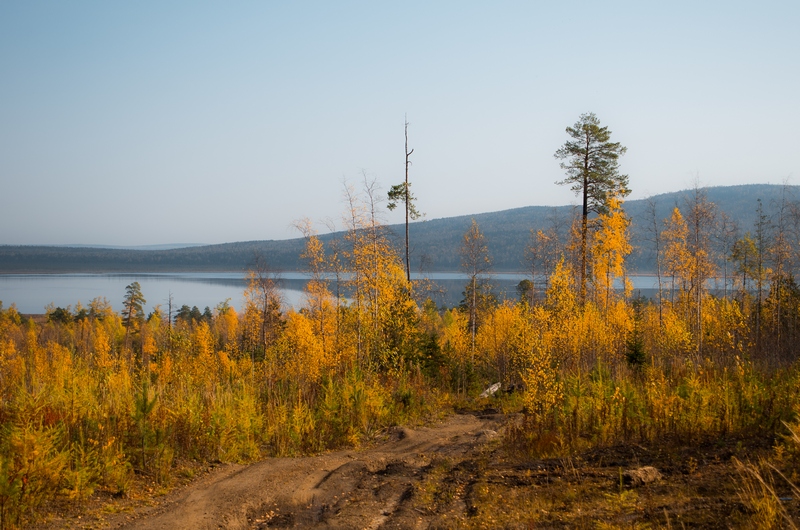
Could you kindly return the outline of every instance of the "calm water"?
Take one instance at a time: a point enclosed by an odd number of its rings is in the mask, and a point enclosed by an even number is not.
[[[147,301],[147,313],[160,304],[165,310],[171,293],[174,308],[184,305],[198,307],[201,311],[207,306],[212,308],[229,298],[231,306],[239,310],[242,306],[246,282],[244,273],[164,273],[160,274],[76,274],[30,275],[24,274],[0,275],[0,300],[7,309],[13,302],[20,313],[29,314],[43,313],[49,304],[59,307],[75,306],[79,303],[86,305],[94,298],[106,298],[117,311],[121,310],[126,286],[135,281],[140,283],[142,292]],[[433,273],[427,276],[436,286],[429,296],[440,305],[454,306],[460,302],[467,277],[458,273]],[[305,299],[302,290],[309,277],[301,273],[281,273],[279,281],[281,294],[286,307],[301,307]],[[500,298],[516,298],[516,285],[527,276],[523,274],[504,273],[491,276],[495,291]],[[634,282],[635,288],[644,292],[653,288],[655,282],[652,277],[635,277]]]
[[[85,306],[94,298],[106,298],[117,311],[121,310],[126,286],[138,280],[147,303],[147,313],[159,304],[166,310],[171,293],[175,309],[183,305],[196,306],[202,310],[207,306],[212,307],[230,298],[230,305],[238,309],[242,306],[244,290],[246,286],[245,275],[240,273],[166,273],[162,274],[108,274],[0,275],[0,300],[6,308],[14,303],[20,313],[44,313],[46,305],[51,304],[60,307],[75,306],[79,302]],[[301,290],[288,287],[281,290],[287,305],[300,305],[303,296]]]

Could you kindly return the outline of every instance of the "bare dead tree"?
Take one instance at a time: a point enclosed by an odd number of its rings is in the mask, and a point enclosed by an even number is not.
[[[657,296],[659,312],[659,325],[663,325],[663,313],[662,300],[663,294],[662,271],[662,261],[661,234],[660,225],[657,213],[657,201],[652,197],[648,197],[646,204],[646,212],[648,220],[645,229],[645,239],[651,243],[654,255],[656,268],[656,273],[658,289]]]
[[[410,192],[409,173],[409,167],[411,163],[409,159],[415,149],[408,150],[408,122],[406,117],[404,130],[405,134],[405,178],[402,184],[395,185],[389,190],[388,195],[389,200],[388,209],[393,210],[400,202],[404,203],[405,209],[405,263],[407,282],[411,282],[410,270],[409,221],[418,219],[422,215],[416,208],[414,203],[416,199]]]
[[[730,274],[729,269],[734,244],[739,239],[739,228],[738,223],[723,211],[718,211],[718,220],[715,232],[713,235],[716,241],[718,249],[717,253],[721,258],[723,278],[723,298],[728,298],[728,287]]]

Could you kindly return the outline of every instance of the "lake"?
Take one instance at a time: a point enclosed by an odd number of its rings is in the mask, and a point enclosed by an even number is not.
[[[230,305],[239,310],[243,303],[243,293],[247,285],[245,273],[215,273],[82,274],[20,274],[0,275],[0,300],[5,308],[15,304],[19,312],[25,314],[41,314],[49,304],[59,307],[75,306],[79,302],[85,306],[94,298],[106,298],[115,310],[121,311],[126,286],[135,281],[139,282],[143,295],[147,301],[146,310],[149,314],[157,304],[166,309],[171,294],[174,309],[183,305],[196,306],[202,311],[206,306],[213,308],[218,304],[230,299]],[[423,276],[435,284],[437,289],[430,294],[438,305],[454,306],[460,302],[467,277],[460,273],[431,273]],[[285,272],[279,275],[278,283],[285,307],[301,308],[305,299],[303,289],[309,278],[305,273]],[[496,273],[491,276],[495,291],[500,298],[517,298],[516,286],[527,275],[520,273]],[[656,280],[649,276],[632,277],[635,288],[644,292],[653,289]],[[423,277],[417,273],[413,278],[418,279]]]

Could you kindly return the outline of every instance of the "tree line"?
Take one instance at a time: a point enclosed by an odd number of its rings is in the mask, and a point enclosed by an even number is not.
[[[23,246],[0,246],[0,273],[32,273],[87,272],[106,273],[143,272],[226,271],[245,272],[251,267],[256,255],[268,256],[272,267],[284,271],[298,271],[304,267],[300,257],[304,243],[303,237],[279,241],[253,241],[168,250],[137,250]],[[468,229],[473,218],[479,223],[493,258],[494,270],[500,272],[520,272],[527,268],[524,249],[528,246],[529,230],[555,231],[563,237],[569,228],[577,206],[530,206],[506,211],[415,222],[409,223],[409,265],[411,273],[454,272],[460,269],[459,247],[461,235]],[[662,194],[648,199],[625,200],[625,210],[630,220],[630,242],[633,249],[626,261],[630,272],[640,274],[654,273],[656,267],[650,233],[653,217],[649,201],[655,202],[655,218],[659,224],[677,204],[685,211],[685,202],[694,190]],[[761,198],[765,214],[773,218],[784,193],[791,203],[799,196],[797,186],[766,185],[744,185],[738,186],[704,188],[707,199],[715,204],[717,211],[738,222],[743,233],[754,224],[756,215],[755,198]],[[405,227],[401,225],[388,225],[389,239],[397,249],[403,249]],[[325,244],[343,237],[341,223],[329,233],[321,233],[317,236]]]

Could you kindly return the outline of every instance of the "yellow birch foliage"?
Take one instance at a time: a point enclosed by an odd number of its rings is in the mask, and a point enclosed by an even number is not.
[[[276,282],[272,274],[266,270],[262,269],[257,271],[249,271],[248,276],[248,285],[244,293],[244,316],[242,324],[242,332],[244,343],[248,349],[255,349],[266,350],[273,344],[280,334],[281,320],[281,299]]]
[[[469,357],[470,347],[470,340],[468,328],[468,315],[461,311],[447,309],[442,316],[442,326],[440,339],[440,343],[445,354],[451,361],[458,364],[466,362]]]
[[[675,207],[669,220],[665,220],[666,226],[662,235],[664,242],[664,262],[667,272],[676,279],[680,280],[684,283],[689,281],[691,277],[691,265],[692,259],[688,247],[688,226],[678,207]]]
[[[172,356],[169,352],[162,352],[157,362],[152,365],[151,372],[160,386],[168,386],[175,382],[176,377],[175,366]]]
[[[596,220],[597,228],[594,232],[591,246],[592,268],[597,295],[602,304],[607,307],[615,293],[614,284],[617,279],[624,279],[623,292],[627,296],[632,288],[625,275],[625,259],[632,249],[629,240],[628,228],[630,221],[622,209],[622,200],[616,197],[610,197],[608,207],[608,212],[600,215]]]
[[[150,327],[150,322],[148,325],[143,327],[142,348],[142,366],[148,373],[152,367],[153,361],[158,351],[155,337],[152,332],[148,331]]]
[[[285,369],[286,373],[293,379],[306,383],[318,381],[328,366],[328,361],[320,339],[314,332],[313,322],[304,314],[293,311],[289,311],[286,315],[286,322],[284,330],[277,346],[278,360]]]
[[[302,232],[306,239],[305,248],[300,257],[305,261],[311,277],[305,288],[306,300],[305,309],[308,316],[313,322],[314,331],[321,343],[326,355],[334,359],[334,363],[339,361],[342,353],[340,346],[337,321],[338,315],[337,303],[328,287],[328,282],[324,275],[328,262],[326,258],[324,246],[314,231],[310,220],[304,219],[296,224],[297,228]]]
[[[215,341],[207,322],[201,321],[194,329],[191,337],[191,341],[193,348],[193,354],[191,360],[187,369],[187,373],[193,377],[194,383],[200,386],[203,390],[203,395],[209,402],[214,400],[217,390],[217,376],[219,372],[217,362]]]
[[[48,372],[46,385],[58,388],[68,385],[74,371],[72,355],[71,351],[66,347],[54,342],[48,342],[44,348],[47,352],[48,356],[45,366]]]
[[[742,313],[740,304],[733,300],[709,297],[705,304],[706,308],[703,315],[704,349],[707,355],[712,356],[718,361],[729,360],[737,356],[742,356],[753,343],[749,340],[750,331],[747,319]]]
[[[350,203],[347,221],[348,231],[345,239],[349,246],[345,256],[349,275],[348,285],[351,302],[348,309],[355,314],[346,322],[351,326],[348,332],[355,335],[358,360],[361,366],[371,370],[399,369],[407,355],[411,355],[411,341],[418,316],[418,310],[412,296],[412,287],[407,280],[404,266],[398,254],[387,237],[386,230],[377,217],[373,185],[367,184],[363,198],[356,197],[350,189],[346,190]]]
[[[566,318],[574,315],[577,307],[577,300],[575,290],[575,284],[573,271],[564,261],[563,256],[556,265],[555,269],[550,278],[550,285],[546,293],[545,307],[557,318]]]
[[[317,337],[323,350],[331,365],[339,365],[351,359],[352,351],[343,348],[343,343],[339,341],[337,320],[338,312],[334,298],[323,281],[311,280],[306,287],[307,309],[305,313],[312,322],[313,332]]]
[[[239,321],[239,326],[245,350],[254,350],[260,342],[261,336],[261,312],[255,303],[248,299],[245,299],[245,303]]]
[[[568,368],[581,365],[582,352],[580,346],[582,338],[586,336],[586,331],[583,327],[583,320],[580,316],[575,287],[574,275],[571,267],[565,265],[563,257],[557,264],[550,280],[550,285],[547,291],[543,311],[536,313],[541,326],[545,326],[544,346],[555,360]]]
[[[202,366],[208,366],[212,361],[215,348],[215,341],[210,328],[207,322],[201,321],[195,328],[193,333],[192,340],[197,358],[198,363]]]
[[[563,384],[559,379],[559,364],[555,356],[553,347],[556,340],[555,336],[561,333],[560,329],[553,331],[553,325],[552,314],[542,307],[538,306],[533,308],[531,318],[534,329],[539,330],[538,334],[530,334],[528,354],[524,364],[520,369],[520,375],[525,388],[524,405],[526,410],[537,422],[541,422],[550,414],[554,414],[563,398]]]
[[[94,331],[94,327],[89,318],[83,318],[75,323],[75,352],[85,359],[89,359],[92,348],[92,338]]]
[[[26,384],[29,389],[37,392],[43,389],[49,371],[46,362],[46,350],[38,343],[37,330],[36,326],[33,321],[29,321],[25,332],[23,346],[26,362]]]
[[[1,402],[6,402],[10,400],[14,392],[15,388],[22,384],[25,372],[25,362],[23,357],[17,350],[15,342],[10,338],[6,338],[0,335],[0,398]]]
[[[233,307],[228,307],[223,311],[218,311],[214,319],[214,331],[219,339],[219,347],[228,347],[236,345],[237,341],[237,337],[239,330],[239,316]]]
[[[603,327],[605,340],[604,346],[606,354],[602,361],[613,366],[624,361],[624,353],[626,349],[627,342],[634,328],[633,308],[621,298],[612,303],[605,311]]]
[[[673,304],[665,303],[662,313],[662,318],[661,329],[659,329],[657,315],[653,315],[654,317],[651,323],[651,332],[644,334],[647,339],[653,341],[654,351],[660,352],[662,357],[676,358],[681,359],[691,351],[692,345],[692,334],[688,323],[681,313],[675,312]]]
[[[120,418],[131,416],[134,408],[132,398],[134,390],[134,385],[129,370],[121,369],[118,365],[106,374],[103,385],[101,382],[100,392],[103,399],[104,408],[107,414]]]
[[[366,237],[359,234],[354,244],[351,266],[355,269],[353,277],[357,279],[352,286],[355,290],[353,307],[360,313],[361,332],[365,338],[364,346],[368,349],[364,352],[370,362],[377,361],[381,363],[390,362],[386,355],[396,354],[397,350],[410,335],[409,317],[416,313],[416,305],[410,295],[410,287],[407,283],[404,270],[397,255],[384,238],[375,236]]]
[[[484,357],[483,362],[493,369],[501,383],[509,384],[509,366],[515,345],[515,329],[514,322],[517,315],[514,307],[509,304],[503,304],[489,310],[485,316],[476,336],[476,344],[479,355]]]
[[[527,307],[523,304],[506,302],[490,309],[476,337],[476,342],[478,349],[489,369],[497,375],[497,379],[505,385],[521,383],[521,375],[530,364],[530,352],[539,335],[527,313]]]
[[[102,370],[109,370],[114,362],[111,355],[112,349],[110,338],[103,326],[96,326],[92,335],[92,343],[93,357],[98,368]]]

